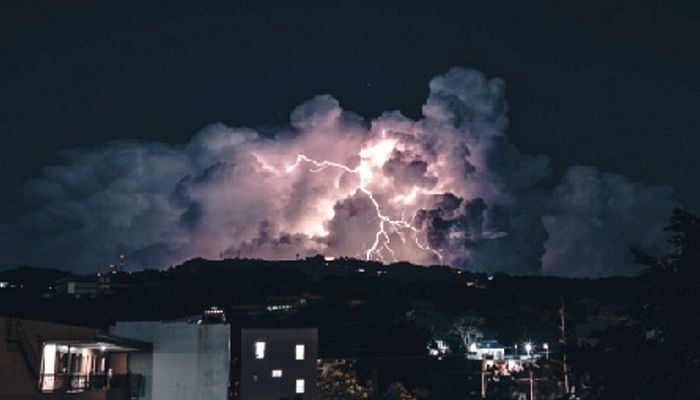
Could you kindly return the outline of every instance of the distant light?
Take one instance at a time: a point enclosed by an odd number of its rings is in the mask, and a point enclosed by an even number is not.
[[[543,345],[543,349],[548,350],[549,348],[548,343],[544,343]]]
[[[107,351],[106,350],[106,346],[105,345],[101,345],[100,347],[100,351],[103,352]]]
[[[363,273],[365,272],[365,269],[361,268],[360,269],[359,267],[357,271]]]
[[[281,369],[274,369],[273,371],[272,369],[271,376],[274,378],[278,378],[282,377],[283,373]]]
[[[330,261],[334,261],[335,259],[335,257],[333,256],[324,256],[324,260],[330,262]]]
[[[281,305],[269,305],[265,308],[269,311],[288,311],[294,309],[293,305],[288,304],[285,304]]]
[[[469,347],[469,351],[472,352],[476,352],[477,350],[477,348],[476,343],[472,343]]]

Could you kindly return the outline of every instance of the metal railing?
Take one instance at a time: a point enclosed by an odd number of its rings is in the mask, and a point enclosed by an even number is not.
[[[42,374],[40,378],[40,390],[43,392],[74,392],[90,390],[102,390],[116,388],[125,388],[131,391],[136,390],[140,390],[143,385],[143,377],[138,374],[114,374],[110,375],[105,373],[91,374],[63,373],[55,374]]]

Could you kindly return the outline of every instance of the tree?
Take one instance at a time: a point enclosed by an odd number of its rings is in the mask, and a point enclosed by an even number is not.
[[[639,306],[633,323],[608,329],[601,337],[597,349],[590,349],[582,353],[589,358],[587,369],[594,387],[589,398],[602,399],[683,399],[700,398],[700,386],[697,382],[697,376],[700,369],[700,343],[697,338],[700,325],[700,254],[700,219],[688,211],[676,209],[666,230],[670,235],[669,241],[673,251],[661,256],[653,256],[637,250],[633,250],[638,262],[649,267],[642,277],[638,297]]]
[[[432,340],[428,347],[435,347],[435,340],[441,340],[448,344],[452,353],[457,354],[461,353],[466,354],[470,344],[483,338],[483,330],[484,322],[483,318],[473,311],[469,310],[464,314],[455,316],[446,314],[434,305],[429,303],[422,303],[417,305],[410,313],[409,317],[413,318],[419,327],[421,327],[430,333]]]
[[[697,337],[700,325],[700,218],[686,210],[674,209],[670,224],[665,230],[670,233],[669,243],[673,246],[673,251],[660,257],[655,257],[636,251],[638,260],[649,267],[645,280],[645,288],[648,298],[642,317],[646,338],[657,343],[666,359],[661,360],[667,368],[673,370],[674,377],[668,379],[677,379],[681,386],[675,384],[674,387],[685,392],[688,398],[700,398],[700,389],[695,381],[697,372],[700,367],[700,344]],[[697,396],[688,396],[693,392]]]
[[[364,384],[360,382],[355,373],[351,371],[345,371],[338,369],[323,377],[319,383],[320,400],[364,400],[373,398],[375,391],[374,385],[371,381]]]
[[[451,332],[458,337],[464,352],[468,351],[470,345],[479,340],[483,339],[483,330],[484,319],[473,312],[468,312],[468,313],[453,320]]]
[[[398,382],[394,382],[388,387],[387,391],[382,398],[382,400],[418,400],[402,383]]]

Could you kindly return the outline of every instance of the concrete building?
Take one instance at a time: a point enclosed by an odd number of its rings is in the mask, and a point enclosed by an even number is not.
[[[242,328],[240,334],[240,374],[237,374],[239,385],[238,395],[240,400],[278,400],[283,398],[316,399],[318,394],[317,388],[318,330],[314,328]]]
[[[231,358],[230,347],[230,324],[202,324],[195,321],[146,321],[144,322],[119,322],[110,330],[113,334],[154,344],[151,351],[131,354],[128,367],[131,372],[144,376],[143,400],[227,400],[229,391]]]
[[[317,395],[317,383],[318,333],[316,328],[243,328],[225,323],[225,317],[216,313],[216,319],[205,312],[205,318],[173,321],[118,322],[111,330],[112,334],[152,344],[152,351],[130,354],[128,361],[128,371],[144,376],[142,400],[224,400],[228,399],[247,400],[315,399]]]

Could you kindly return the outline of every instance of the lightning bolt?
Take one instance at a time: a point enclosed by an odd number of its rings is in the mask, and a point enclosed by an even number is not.
[[[393,148],[393,142],[383,141],[379,145],[360,151],[360,164],[352,169],[346,165],[329,161],[320,161],[310,158],[303,154],[298,154],[295,163],[286,168],[287,173],[291,172],[303,163],[312,164],[311,172],[316,173],[329,168],[336,168],[359,176],[360,182],[358,189],[367,196],[373,205],[377,217],[379,221],[379,226],[374,238],[374,242],[365,252],[365,259],[370,260],[375,257],[384,262],[383,250],[386,250],[396,262],[395,252],[390,245],[389,231],[396,233],[405,244],[403,232],[408,231],[412,232],[414,241],[417,247],[425,251],[431,252],[437,256],[441,265],[443,261],[442,254],[428,245],[421,243],[418,237],[420,230],[413,225],[415,214],[409,221],[402,216],[399,220],[392,219],[383,213],[379,203],[373,194],[368,188],[368,183],[371,179],[372,175],[370,161],[373,152],[379,147],[379,151],[388,154]]]

